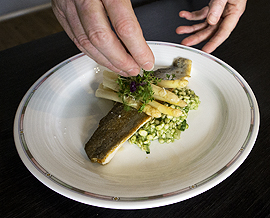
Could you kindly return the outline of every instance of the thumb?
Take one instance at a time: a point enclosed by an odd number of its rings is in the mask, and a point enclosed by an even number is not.
[[[209,12],[207,16],[207,22],[211,25],[216,25],[218,22],[224,10],[227,3],[227,0],[211,0],[209,4]]]

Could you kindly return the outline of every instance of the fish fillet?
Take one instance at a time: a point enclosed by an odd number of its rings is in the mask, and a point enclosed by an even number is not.
[[[158,69],[155,71],[154,72],[155,77],[159,78],[163,80],[167,80],[168,78],[168,76],[172,76],[172,75],[176,76],[174,78],[175,80],[180,79],[184,77],[190,77],[191,69],[192,65],[192,61],[188,59],[180,57],[175,59],[174,58],[173,64],[170,66],[166,68],[162,68]]]
[[[132,108],[128,111],[124,110],[124,105],[121,103],[116,103],[106,116],[100,120],[99,125],[97,129],[87,143],[86,142],[85,149],[86,153],[92,162],[97,162],[103,165],[108,163],[113,157],[117,151],[122,145],[126,141],[144,124],[149,121],[150,121],[151,117],[144,113],[138,113],[138,110]]]

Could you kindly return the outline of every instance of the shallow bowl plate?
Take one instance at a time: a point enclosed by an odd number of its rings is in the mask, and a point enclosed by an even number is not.
[[[99,99],[95,97],[94,93],[102,79],[102,67],[85,55],[79,54],[61,63],[47,72],[31,87],[22,100],[17,111],[14,124],[14,138],[19,155],[26,166],[34,176],[51,189],[67,197],[86,204],[107,208],[128,209],[135,209],[156,207],[179,202],[197,195],[215,186],[235,171],[247,157],[255,142],[259,127],[259,110],[254,94],[249,86],[239,73],[222,61],[210,55],[195,49],[175,44],[160,42],[147,42],[155,55],[156,68],[171,65],[174,58],[179,57],[187,58],[192,60],[192,71],[189,87],[200,97],[201,103],[198,110],[190,112],[188,119],[189,129],[181,134],[181,139],[171,144],[161,144],[157,142],[151,143],[151,154],[147,155],[136,146],[126,142],[109,164],[103,166],[90,162],[84,151],[84,145],[97,127],[100,119],[110,110],[113,104],[109,100]]]

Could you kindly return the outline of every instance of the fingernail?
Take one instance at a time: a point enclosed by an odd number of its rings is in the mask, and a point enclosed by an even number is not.
[[[142,67],[144,70],[149,71],[153,70],[154,66],[155,65],[151,62],[146,62]]]
[[[128,76],[137,76],[139,74],[140,70],[139,68],[134,68],[136,69],[131,69],[126,72],[130,75]]]
[[[129,75],[123,71],[122,70],[117,73],[121,76],[128,77]]]

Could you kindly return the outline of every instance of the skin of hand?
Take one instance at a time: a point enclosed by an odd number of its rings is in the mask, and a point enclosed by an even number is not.
[[[233,30],[236,26],[241,16],[244,12],[246,7],[247,0],[211,0],[208,6],[205,7],[198,11],[189,12],[187,11],[180,11],[179,16],[188,20],[204,20],[204,22],[190,26],[179,26],[176,30],[176,34],[186,34],[184,33],[193,34],[182,40],[181,44],[188,46],[195,45],[206,40],[210,40],[203,46],[202,50],[208,53],[212,52],[227,39]]]
[[[54,14],[68,35],[80,50],[98,63],[123,76],[135,76],[139,73],[141,68],[148,70],[152,70],[154,66],[154,55],[144,39],[143,34],[132,7],[130,0],[52,0],[52,7]],[[111,29],[111,23],[114,28],[115,32]]]

